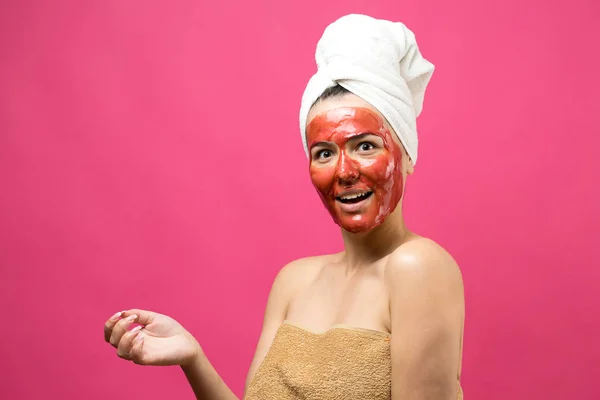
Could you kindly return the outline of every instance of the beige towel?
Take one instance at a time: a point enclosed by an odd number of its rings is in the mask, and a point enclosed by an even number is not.
[[[311,332],[285,322],[280,328],[268,353],[249,386],[244,400],[287,400],[296,399],[319,400],[362,400],[391,399],[391,368],[390,335],[382,332],[339,326],[321,334]],[[462,400],[462,389],[457,385],[457,399]]]

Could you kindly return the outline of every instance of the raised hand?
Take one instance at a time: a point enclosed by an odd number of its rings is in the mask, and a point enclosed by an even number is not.
[[[104,329],[104,339],[117,349],[117,356],[141,365],[153,365],[157,366],[178,365],[184,366],[192,364],[201,352],[201,348],[195,338],[176,321],[168,316],[144,310],[134,309],[114,314],[106,323]],[[138,324],[135,328],[129,329],[134,324]]]

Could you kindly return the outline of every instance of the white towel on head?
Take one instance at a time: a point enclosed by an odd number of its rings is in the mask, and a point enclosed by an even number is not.
[[[418,143],[416,119],[421,113],[425,90],[435,67],[422,57],[417,45],[414,34],[402,23],[376,19],[365,15],[352,14],[342,17],[327,27],[317,45],[316,54],[317,72],[309,81],[303,95],[300,113],[300,127],[305,150],[308,154],[306,139],[306,121],[310,108],[322,93],[328,88],[338,84],[368,102],[384,116],[396,133],[415,165],[416,164]]]

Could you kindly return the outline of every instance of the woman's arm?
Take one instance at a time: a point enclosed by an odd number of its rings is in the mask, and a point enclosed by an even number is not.
[[[206,399],[217,400],[237,398],[223,382],[206,357],[196,339],[178,322],[168,316],[147,310],[135,309],[130,309],[113,315],[105,324],[104,329],[105,340],[117,349],[117,356],[141,365],[167,366],[172,365],[180,365],[184,371],[198,399]],[[135,329],[129,329],[133,323],[140,324]]]
[[[290,276],[293,272],[295,262],[288,265],[281,270],[275,279],[270,292],[265,312],[263,326],[253,360],[249,369],[246,381],[246,390],[256,371],[264,359],[274,339],[276,333],[285,318],[293,281]],[[198,400],[231,400],[238,399],[222,380],[205,355],[201,350],[194,362],[182,368]]]
[[[461,273],[451,256],[435,243],[427,239],[419,239],[401,246],[390,258],[386,267],[385,278],[390,294],[390,305],[392,332],[391,346],[392,366],[392,399],[413,400],[456,400],[461,354],[461,345],[464,316],[464,297]]]
[[[197,399],[208,400],[239,400],[237,396],[232,392],[219,375],[203,352],[200,352],[198,356],[194,362],[188,365],[182,366],[184,373]]]
[[[286,318],[288,308],[290,301],[297,289],[305,279],[305,267],[310,266],[310,259],[299,259],[288,264],[282,268],[275,279],[270,292],[264,316],[262,331],[246,379],[245,390],[246,391],[259,367],[262,363],[268,352],[279,328]]]

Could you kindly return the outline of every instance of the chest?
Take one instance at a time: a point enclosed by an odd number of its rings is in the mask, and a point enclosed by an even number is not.
[[[349,278],[339,269],[324,270],[316,279],[300,291],[290,302],[286,319],[317,332],[322,332],[335,325],[344,325],[386,332],[390,332],[389,303],[389,294],[386,287],[383,275],[383,269],[376,266],[356,274]]]

